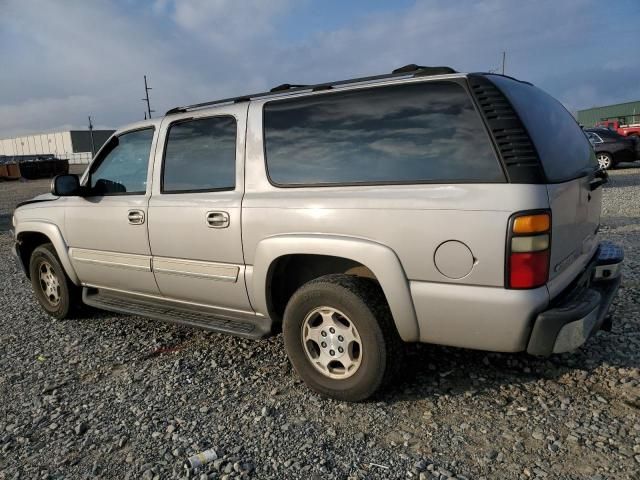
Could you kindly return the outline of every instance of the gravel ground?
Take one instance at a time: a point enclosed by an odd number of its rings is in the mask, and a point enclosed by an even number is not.
[[[320,398],[309,392],[292,371],[285,355],[281,336],[257,342],[187,329],[130,316],[99,312],[81,320],[53,321],[37,307],[29,285],[14,264],[9,251],[10,212],[16,202],[47,190],[48,181],[0,183],[0,479],[29,478],[176,478],[345,479],[368,478],[493,478],[640,479],[640,290],[640,168],[615,170],[605,190],[602,235],[626,248],[625,280],[615,304],[613,333],[599,333],[579,351],[542,360],[519,354],[495,354],[425,345],[410,348],[404,377],[369,403],[346,404]],[[182,466],[187,456],[213,447],[218,458],[201,471],[188,473]]]

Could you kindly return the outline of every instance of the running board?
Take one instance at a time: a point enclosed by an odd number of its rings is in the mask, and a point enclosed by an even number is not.
[[[251,339],[263,338],[271,335],[271,320],[267,318],[250,314],[242,314],[241,312],[213,313],[205,307],[184,305],[166,300],[151,299],[107,290],[100,290],[84,287],[82,294],[83,303],[96,308],[115,312],[141,316],[163,321]]]

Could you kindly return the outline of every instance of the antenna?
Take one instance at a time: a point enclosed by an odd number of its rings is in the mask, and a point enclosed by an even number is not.
[[[147,81],[147,77],[148,76],[144,75],[145,96],[146,97],[141,100],[147,103],[147,108],[148,118],[151,119],[152,117],[151,113],[156,111],[151,109],[150,105],[149,92],[152,88],[148,86]],[[145,119],[147,119],[146,114],[145,115]]]
[[[503,51],[502,54],[502,75],[506,74],[505,73],[506,54],[506,51]]]

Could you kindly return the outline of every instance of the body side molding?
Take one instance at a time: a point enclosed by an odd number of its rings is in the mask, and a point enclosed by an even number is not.
[[[91,263],[109,267],[139,270],[149,272],[151,271],[151,257],[146,255],[133,254],[76,248],[73,247],[68,249],[70,257],[75,261],[85,263]]]
[[[152,259],[152,267],[154,272],[214,280],[230,282],[235,283],[238,278],[240,267],[236,265],[216,262],[190,260],[177,258],[159,257],[153,256]]]

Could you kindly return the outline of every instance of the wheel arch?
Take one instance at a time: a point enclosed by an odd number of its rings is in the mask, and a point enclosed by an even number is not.
[[[251,302],[256,311],[277,321],[279,313],[274,306],[272,286],[284,259],[295,262],[302,258],[317,257],[332,264],[319,267],[317,263],[311,269],[311,273],[302,277],[308,280],[329,273],[345,273],[345,270],[360,269],[354,274],[376,278],[381,287],[388,303],[399,335],[405,341],[417,341],[420,337],[418,324],[406,275],[398,258],[393,250],[381,244],[364,239],[348,237],[313,234],[294,234],[270,237],[259,242],[256,249],[253,266],[247,266],[247,283]]]
[[[19,223],[16,229],[16,249],[25,268],[27,276],[29,276],[29,265],[32,252],[40,245],[47,243],[52,244],[60,261],[66,273],[73,284],[80,285],[80,282],[70,260],[67,245],[58,227],[54,224],[46,222],[37,222],[30,221]]]

